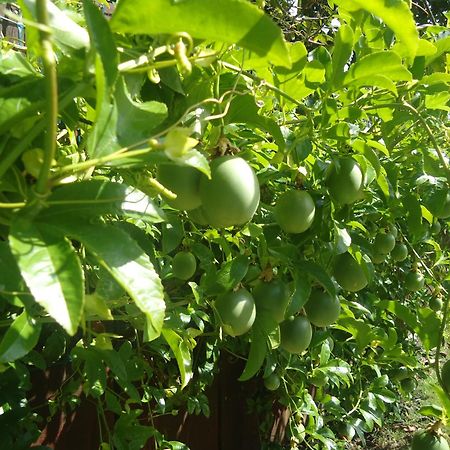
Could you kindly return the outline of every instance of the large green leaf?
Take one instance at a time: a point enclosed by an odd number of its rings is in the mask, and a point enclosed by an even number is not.
[[[112,33],[111,32],[108,22],[98,7],[90,0],[83,0],[83,7],[90,37],[93,44],[102,61],[105,76],[108,86],[112,86],[116,80],[118,73],[118,56]]]
[[[265,56],[276,65],[290,67],[290,60],[288,51],[280,29],[258,8],[246,0],[216,0],[212,1],[196,0],[187,0],[180,2],[175,2],[171,0],[121,0],[111,21],[113,31],[137,34],[174,34],[180,32],[187,32],[194,38],[233,43],[253,51],[260,56]]]
[[[258,312],[256,319],[251,330],[251,340],[250,349],[247,361],[242,374],[239,378],[240,381],[246,381],[253,377],[259,370],[263,364],[270,345],[268,337],[273,331],[277,329],[278,324],[272,316],[272,314],[262,312]]]
[[[162,334],[164,338],[169,345],[175,356],[179,369],[181,377],[181,387],[184,388],[193,376],[192,367],[192,357],[190,352],[189,347],[183,338],[173,330],[168,328],[162,328]]]
[[[11,324],[0,343],[0,363],[5,363],[14,361],[24,356],[32,350],[38,341],[41,329],[41,324],[30,318],[24,310]]]
[[[84,281],[80,261],[70,242],[53,228],[44,224],[35,224],[24,218],[20,217],[12,223],[9,239],[10,246],[24,279],[35,299],[70,335],[74,335],[81,320],[84,302]]]
[[[89,37],[88,32],[74,21],[63,11],[57,7],[54,3],[49,1],[46,4],[48,12],[49,21],[49,25],[51,29],[55,40],[62,49],[80,49],[89,47]],[[22,9],[26,8],[28,13],[36,20],[36,0],[21,0],[20,2]]]
[[[109,214],[138,218],[145,221],[157,223],[165,220],[165,214],[147,195],[135,188],[108,180],[92,179],[64,185],[54,190],[48,199],[49,207],[40,213],[38,220],[55,222],[60,217],[69,214],[89,218]]]
[[[165,307],[163,288],[159,277],[148,256],[128,234],[121,229],[112,225],[96,225],[84,222],[67,220],[58,222],[57,226],[68,236],[83,243],[90,252],[95,255],[99,262],[114,278],[117,282],[130,296],[141,311],[145,314],[147,321],[147,338],[151,340],[156,338],[160,335],[164,319]]]
[[[412,75],[402,64],[402,60],[395,52],[385,51],[383,52],[376,52],[368,55],[362,58],[352,65],[349,70],[344,79],[344,85],[355,84],[362,80],[365,84],[369,85],[373,84],[378,85],[381,77],[390,81],[412,81]],[[381,75],[380,72],[380,68],[382,68]]]
[[[335,0],[336,3],[349,11],[355,11],[363,9],[381,18],[387,26],[393,30],[399,40],[407,47],[410,58],[414,58],[419,44],[419,36],[413,15],[406,2],[402,0]]]
[[[347,64],[352,53],[353,47],[354,34],[352,28],[349,26],[344,24],[339,29],[336,35],[334,48],[332,56],[332,67],[333,71],[332,80],[334,86],[339,86],[342,82],[345,75],[344,67]]]
[[[88,150],[91,157],[97,158],[111,154],[122,148],[138,143],[145,146],[145,141],[152,136],[152,131],[167,118],[167,108],[165,104],[156,101],[142,102],[137,102],[131,99],[123,79],[119,78],[115,86],[115,97],[110,99],[109,95],[110,91],[106,87],[103,95],[98,95],[97,104],[97,118],[88,140]],[[97,79],[102,83],[106,82],[102,75],[102,66],[97,63]]]

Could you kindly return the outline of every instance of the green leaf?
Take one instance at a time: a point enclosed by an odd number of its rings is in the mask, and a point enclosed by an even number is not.
[[[162,285],[159,277],[148,256],[127,233],[112,225],[95,225],[79,221],[61,221],[57,225],[65,234],[83,243],[94,255],[102,266],[107,270],[130,296],[138,307],[146,315],[148,327],[148,340],[153,340],[160,335],[163,323],[165,311],[165,305]]]
[[[248,257],[243,255],[239,255],[232,260],[225,263],[217,272],[211,271],[206,274],[204,281],[204,288],[208,295],[217,295],[231,290],[246,276],[250,262]]]
[[[105,76],[108,86],[113,86],[117,78],[118,72],[118,56],[112,33],[109,26],[108,22],[96,4],[93,3],[92,0],[83,0],[83,7],[90,37],[93,44],[102,61]]]
[[[407,47],[410,58],[414,58],[419,44],[419,36],[413,15],[406,2],[402,0],[334,0],[338,5],[343,7],[349,11],[355,11],[363,9],[376,16],[380,17],[383,21],[396,35],[399,40]]]
[[[338,254],[346,253],[350,246],[352,241],[351,237],[348,232],[345,228],[341,228],[335,225],[334,229],[335,231],[335,253]]]
[[[450,52],[450,36],[446,36],[440,39],[433,43],[436,49],[436,52],[428,56],[426,56],[425,61],[425,66],[429,66],[440,57],[444,54]]]
[[[41,212],[36,220],[56,222],[61,216],[74,215],[81,217],[92,218],[107,214],[117,215],[139,219],[149,222],[158,223],[166,220],[164,212],[156,205],[154,201],[145,194],[137,189],[120,183],[112,182],[108,180],[92,179],[64,185],[54,190],[48,198],[49,207]]]
[[[20,77],[37,76],[39,75],[29,61],[25,57],[22,53],[12,50],[0,53],[0,73],[6,76],[16,76]]]
[[[277,323],[269,313],[258,313],[251,330],[251,339],[250,350],[248,358],[242,374],[239,378],[239,381],[246,381],[253,377],[263,365],[268,349],[268,337],[277,327]]]
[[[412,74],[402,65],[402,61],[399,55],[391,51],[384,51],[382,52],[376,52],[363,57],[351,66],[344,79],[344,85],[357,84],[363,82],[363,84],[379,84],[380,79],[386,79],[390,82],[395,81],[412,81]],[[380,67],[384,68],[380,75]]]
[[[37,322],[27,315],[25,310],[16,318],[15,318],[3,337],[0,343],[0,363],[6,363],[11,362],[23,357],[33,349],[37,343],[41,332],[41,324]]]
[[[288,316],[294,315],[301,310],[308,300],[311,290],[311,283],[308,277],[305,277],[303,271],[298,270],[293,273],[294,283],[294,290],[290,300],[290,302],[286,312],[285,317],[290,317]]]
[[[353,44],[354,36],[352,28],[344,23],[336,34],[334,47],[332,55],[332,71],[333,69],[332,82],[333,86],[339,87],[341,85],[345,75],[344,67],[348,62],[353,50]]]
[[[285,140],[278,124],[272,118],[263,116],[259,114],[259,109],[255,102],[255,97],[248,95],[241,95],[235,97],[231,103],[228,114],[225,118],[226,123],[243,123],[249,126],[258,128],[269,133],[281,150],[285,148]]]
[[[297,268],[302,271],[308,273],[326,289],[332,296],[336,295],[336,289],[334,284],[331,278],[323,268],[319,265],[311,261],[301,261],[297,263]]]
[[[437,419],[441,419],[443,415],[443,408],[440,406],[436,405],[432,404],[434,405],[425,405],[420,408],[418,412],[420,414],[427,417],[433,417]]]
[[[181,387],[184,388],[188,383],[191,379],[193,375],[192,370],[192,357],[188,346],[182,337],[173,330],[168,328],[162,328],[162,334],[164,338],[169,345],[175,356],[179,369],[181,377]]]
[[[88,139],[87,147],[91,157],[96,158],[112,154],[122,148],[139,143],[145,147],[147,139],[151,137],[152,131],[167,118],[167,108],[165,104],[156,101],[140,102],[132,100],[123,79],[121,77],[116,84],[114,99],[110,100],[109,95],[109,89],[106,89],[104,95],[98,95],[97,103],[96,120]],[[97,84],[101,83],[102,71],[97,63]],[[101,92],[101,87],[97,87],[97,92]],[[122,156],[126,157],[126,153]]]
[[[52,2],[47,2],[47,6],[49,25],[51,29],[55,40],[62,50],[89,48],[89,36],[86,30],[75,22]],[[36,0],[22,0],[20,3],[27,8],[34,20],[37,20],[36,7]]]
[[[253,51],[260,56],[265,56],[270,61],[279,66],[290,67],[289,53],[281,31],[262,10],[244,0],[216,0],[212,2],[206,2],[202,0],[189,0],[181,2],[176,2],[169,0],[121,0],[113,16],[111,23],[113,31],[125,33],[158,35],[185,32],[195,38],[233,43]]]
[[[422,217],[422,212],[420,203],[416,196],[412,194],[406,194],[402,199],[403,206],[406,214],[408,230],[411,234],[417,240],[421,236],[423,232]]]
[[[84,304],[84,284],[82,268],[77,255],[70,242],[54,228],[43,224],[35,224],[21,217],[12,223],[9,239],[10,246],[24,279],[35,299],[70,335],[74,335],[80,322]]]

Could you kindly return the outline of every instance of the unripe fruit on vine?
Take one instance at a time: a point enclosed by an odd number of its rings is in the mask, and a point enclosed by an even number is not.
[[[343,289],[352,292],[356,292],[367,286],[368,280],[364,271],[357,261],[347,252],[336,256],[334,263],[334,270],[333,274],[336,280]]]
[[[275,218],[282,230],[288,233],[301,233],[307,230],[313,222],[315,214],[315,203],[307,191],[292,190],[284,193],[278,198],[274,210]]]
[[[402,390],[406,393],[411,393],[416,389],[417,385],[417,381],[413,378],[409,378],[402,380],[400,383]]]
[[[434,234],[439,234],[441,230],[441,225],[439,221],[435,221],[431,226],[431,233]]]
[[[281,323],[280,328],[280,335],[281,339],[280,343],[280,347],[290,353],[299,354],[308,348],[312,338],[312,328],[308,319],[303,316],[298,316],[296,317],[292,317]]]
[[[391,252],[394,248],[395,246],[395,239],[393,234],[389,233],[386,233],[382,232],[384,233],[380,233],[375,237],[374,246],[374,247],[377,253],[383,254],[387,254]]]
[[[312,324],[318,327],[326,327],[334,323],[339,316],[340,310],[341,309],[339,299],[335,296],[329,294],[320,289],[313,289],[307,302],[304,307],[307,317]]]
[[[280,279],[275,279],[269,282],[259,281],[252,291],[253,297],[254,297],[257,311],[261,311],[268,312],[273,319],[278,323],[282,322],[284,319],[286,309],[289,302],[290,294],[287,284]]]
[[[363,174],[359,165],[352,157],[345,157],[331,163],[326,176],[326,183],[328,188],[328,192],[335,201],[340,204],[350,204],[359,199],[363,189]]]
[[[171,191],[178,196],[174,199],[169,199],[165,198],[165,201],[174,208],[181,210],[192,210],[199,207],[201,204],[201,200],[199,192],[199,188],[201,179],[206,177],[193,167],[169,163],[163,163],[158,166],[157,175],[157,180]]]
[[[200,183],[200,194],[204,216],[213,227],[221,228],[244,224],[252,218],[258,206],[260,197],[260,191],[257,178],[253,170],[245,160],[236,156],[223,156],[212,161],[211,166],[211,180],[203,178]]]
[[[413,437],[411,446],[411,450],[449,450],[449,445],[444,437],[430,430],[420,430],[415,433]]]
[[[191,278],[195,273],[197,266],[195,256],[191,253],[186,251],[182,251],[175,255],[172,261],[172,272],[175,277],[183,280],[187,280]]]
[[[414,272],[414,271],[408,273],[405,279],[405,285],[406,289],[412,292],[418,291],[424,287],[425,281],[424,276],[419,272]]]
[[[450,393],[450,360],[448,360],[442,365],[441,370],[441,378],[447,392],[448,393]]]
[[[273,391],[277,390],[279,387],[281,382],[280,378],[276,373],[272,373],[267,377],[263,379],[264,385],[268,390]]]
[[[384,254],[374,253],[372,257],[371,258],[373,264],[380,264],[384,262],[385,262],[386,258],[387,255]]]
[[[430,308],[436,312],[441,310],[443,306],[443,302],[441,298],[435,296],[430,299],[429,304]]]
[[[397,243],[393,249],[391,253],[391,257],[394,261],[399,262],[403,261],[407,258],[408,254],[408,250],[406,245],[403,243]]]
[[[446,187],[441,188],[436,190],[430,195],[428,197],[425,202],[425,205],[429,211],[433,214],[433,216],[439,219],[445,219],[450,217],[450,189]]]
[[[229,336],[239,336],[247,332],[252,326],[256,317],[256,310],[254,300],[251,294],[245,289],[239,289],[238,291],[226,293],[218,298],[215,303],[215,306],[221,320],[223,329]]]

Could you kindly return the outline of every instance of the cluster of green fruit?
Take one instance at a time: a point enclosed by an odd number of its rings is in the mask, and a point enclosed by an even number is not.
[[[167,200],[169,205],[177,209],[188,211],[190,219],[202,225],[210,225],[217,228],[222,228],[244,224],[252,218],[259,204],[260,196],[259,184],[255,173],[249,164],[239,156],[226,155],[215,159],[211,163],[211,178],[209,179],[198,170],[189,166],[172,163],[160,164],[158,168],[157,180],[176,195],[176,199]]]
[[[215,303],[215,307],[221,319],[223,330],[231,336],[239,336],[249,331],[253,324],[257,315],[266,315],[280,325],[280,347],[290,353],[299,354],[308,348],[312,338],[312,324],[318,327],[326,327],[335,322],[340,312],[340,303],[337,297],[331,295],[318,288],[313,289],[304,308],[306,315],[285,318],[286,310],[290,300],[290,292],[286,283],[278,278],[267,282],[260,280],[253,289],[251,293],[247,290],[242,288],[236,291],[227,293],[219,297]]]

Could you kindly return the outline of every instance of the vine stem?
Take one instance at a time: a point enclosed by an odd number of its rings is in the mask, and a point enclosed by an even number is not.
[[[51,33],[48,29],[49,20],[47,8],[47,0],[36,0],[36,6],[37,20],[43,27],[39,29],[43,65],[45,80],[46,123],[45,144],[45,148],[43,162],[37,181],[35,190],[38,195],[44,196],[48,193],[49,189],[48,183],[52,161],[54,160],[56,149],[57,123],[58,113],[58,94],[57,79],[56,62],[53,50]]]

